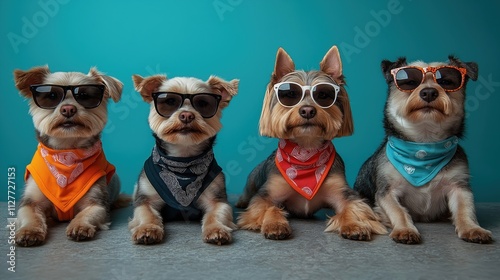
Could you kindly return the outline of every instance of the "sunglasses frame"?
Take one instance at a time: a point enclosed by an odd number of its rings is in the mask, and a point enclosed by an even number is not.
[[[312,99],[315,104],[324,109],[329,108],[334,105],[338,97],[338,93],[340,92],[340,86],[337,85],[333,83],[324,82],[318,83],[314,85],[301,85],[295,82],[282,82],[275,84],[273,87],[276,97],[279,103],[284,107],[288,108],[292,108],[296,106],[302,102],[305,96],[306,91],[309,90],[311,99]],[[278,91],[279,87],[284,84],[293,84],[299,86],[302,90],[302,96],[298,103],[294,105],[291,106],[285,105],[281,102],[279,97],[278,95]],[[335,98],[330,106],[323,106],[319,105],[313,97],[313,89],[319,85],[332,85],[335,90]]]
[[[434,80],[437,84],[439,84],[436,79],[436,72],[441,69],[446,68],[451,68],[457,70],[461,73],[461,83],[459,87],[455,89],[446,89],[441,86],[445,92],[454,92],[460,90],[463,86],[465,82],[465,76],[467,72],[466,68],[463,68],[450,65],[442,65],[444,66],[431,67],[431,66],[427,67],[409,66],[405,66],[393,69],[391,71],[395,85],[400,91],[410,93],[412,92],[425,81],[425,77],[428,72],[431,72]],[[419,85],[415,89],[409,90],[405,90],[400,88],[396,79],[396,75],[399,71],[403,69],[407,69],[408,68],[414,68],[422,72],[422,79]]]
[[[74,99],[82,106],[87,109],[91,109],[96,108],[101,104],[104,96],[105,89],[105,85],[101,84],[93,84],[71,85],[65,85],[67,86],[52,84],[37,84],[33,85],[30,85],[30,91],[32,92],[34,101],[37,106],[43,109],[52,109],[56,108],[59,104],[61,104],[66,97],[67,91],[70,90],[72,94]],[[55,106],[51,107],[42,107],[38,102],[35,96],[37,92],[36,89],[41,86],[45,86],[58,87],[63,89],[63,95],[61,99]],[[75,88],[79,87],[83,87],[81,86],[94,86],[102,90],[101,96],[97,105],[89,107],[87,107],[80,103],[76,97],[74,92]]]
[[[163,114],[159,112],[157,105],[157,100],[159,95],[164,94],[172,94],[183,97],[182,98],[182,100],[179,106],[174,112],[176,111],[183,106],[185,100],[188,99],[190,102],[192,107],[204,118],[210,118],[214,116],[217,112],[219,107],[222,96],[217,94],[211,93],[203,93],[189,94],[185,94],[174,92],[154,92],[156,93],[152,93],[152,95],[155,107],[156,112],[160,115],[166,118],[169,118],[173,113],[170,115],[163,115]],[[211,115],[209,116],[205,116],[201,115],[200,111],[195,107],[193,102],[193,98],[199,95],[208,95],[214,97],[215,97],[216,103],[216,108],[215,112]]]

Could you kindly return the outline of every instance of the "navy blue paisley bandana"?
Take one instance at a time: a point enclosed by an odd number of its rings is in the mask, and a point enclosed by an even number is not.
[[[147,177],[162,199],[172,208],[187,213],[190,218],[200,216],[201,211],[194,206],[198,198],[222,170],[214,158],[213,150],[211,149],[198,156],[185,158],[168,156],[155,145],[153,149],[152,154],[144,163],[144,170]]]

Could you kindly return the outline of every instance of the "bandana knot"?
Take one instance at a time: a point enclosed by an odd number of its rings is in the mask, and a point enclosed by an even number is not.
[[[416,187],[423,186],[429,182],[441,171],[443,167],[447,165],[454,156],[458,146],[459,139],[455,136],[446,139],[442,141],[430,143],[418,143],[406,141],[389,135],[386,147],[386,154],[390,162],[403,177],[411,184]]]
[[[318,191],[332,166],[335,159],[336,152],[332,142],[328,141],[320,147],[313,149],[306,149],[291,141],[283,139],[280,139],[276,153],[275,163],[282,175],[291,187],[295,189],[300,194],[310,201]]]

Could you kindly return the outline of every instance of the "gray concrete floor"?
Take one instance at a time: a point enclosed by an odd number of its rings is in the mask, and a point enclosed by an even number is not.
[[[493,232],[496,243],[485,245],[467,243],[458,238],[451,223],[415,224],[423,236],[423,243],[419,245],[404,245],[393,242],[387,235],[379,236],[368,242],[346,240],[335,234],[323,232],[325,225],[325,212],[318,213],[316,219],[290,219],[295,237],[286,241],[267,240],[258,233],[241,230],[234,232],[234,242],[230,245],[221,247],[202,243],[201,230],[199,223],[174,222],[166,225],[167,237],[164,243],[150,246],[132,245],[127,225],[128,220],[132,215],[132,207],[116,210],[112,213],[113,223],[109,231],[100,231],[95,240],[78,243],[67,239],[65,235],[66,224],[59,224],[50,228],[48,239],[43,246],[31,248],[16,247],[15,252],[15,273],[8,271],[9,246],[8,241],[9,230],[4,227],[0,230],[0,253],[4,261],[0,261],[0,279],[234,279],[424,279],[498,279],[500,272],[500,222],[500,204],[477,204],[477,213],[480,224]],[[7,220],[7,204],[2,201],[0,217],[3,222]]]

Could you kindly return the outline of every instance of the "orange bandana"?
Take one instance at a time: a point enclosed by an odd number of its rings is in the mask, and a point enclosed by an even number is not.
[[[73,206],[84,196],[97,180],[106,175],[107,184],[115,172],[115,167],[106,160],[100,140],[95,145],[87,149],[56,150],[48,148],[40,143],[31,162],[27,167],[25,176],[25,180],[32,176],[40,189],[43,193],[54,205],[60,221],[65,221],[70,220],[74,217]]]
[[[292,187],[300,194],[310,201],[318,191],[332,166],[335,159],[336,152],[332,142],[328,141],[318,149],[305,149],[288,140],[280,139],[278,148],[276,153],[275,162],[280,172],[287,182]]]

